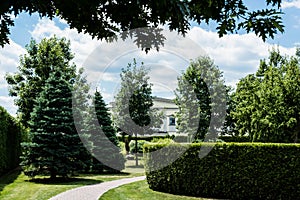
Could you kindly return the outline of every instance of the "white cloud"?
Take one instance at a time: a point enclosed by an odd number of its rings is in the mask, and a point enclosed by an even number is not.
[[[0,106],[4,107],[11,115],[16,116],[17,107],[15,106],[13,102],[13,98],[12,97],[4,96],[0,96]]]
[[[100,71],[96,71],[88,70],[87,74],[86,72],[87,78],[87,80],[90,82],[99,82],[100,80],[102,81],[113,82],[117,82],[119,79],[119,75],[115,73],[112,73]]]
[[[177,81],[177,77],[188,65],[188,61],[206,53],[211,57],[224,73],[224,76],[227,84],[234,86],[237,81],[242,77],[250,73],[254,73],[259,65],[259,60],[268,57],[268,52],[274,45],[265,43],[253,33],[242,35],[233,34],[219,38],[217,33],[205,30],[199,27],[193,27],[187,35],[188,37],[184,38],[173,32],[164,31],[164,34],[167,39],[164,46],[157,52],[153,49],[147,54],[136,47],[132,38],[125,41],[120,40],[112,43],[101,42],[97,40],[93,40],[89,35],[83,34],[78,34],[76,30],[67,28],[61,29],[52,21],[44,18],[39,21],[32,33],[33,38],[39,40],[45,37],[56,35],[60,37],[65,37],[71,41],[71,48],[75,55],[75,63],[79,66],[84,66],[88,75],[88,80],[94,84],[98,83],[101,76],[101,82],[106,82],[102,84],[107,86],[109,81],[113,86],[108,90],[118,87],[115,85],[119,83],[119,74],[122,68],[126,67],[128,62],[132,62],[132,58],[137,58],[138,62],[143,61],[146,65],[152,69],[151,74],[151,81],[156,84],[152,90],[156,89],[160,92],[175,89]],[[280,47],[281,51],[289,55],[294,54],[294,49]]]
[[[39,21],[32,32],[31,33],[32,37],[36,40],[39,41],[44,38],[48,38],[53,36],[55,35],[58,37],[64,37],[70,40],[71,42],[71,51],[76,53],[75,55],[74,62],[78,65],[76,66],[81,67],[89,54],[98,46],[100,42],[99,41],[95,39],[93,40],[91,36],[87,34],[79,33],[78,33],[76,29],[72,29],[68,28],[60,29],[55,23],[55,22],[47,18],[41,18],[43,19],[39,19]],[[64,21],[60,21],[61,23]]]
[[[220,70],[224,72],[224,76],[227,84],[234,86],[238,81],[241,78],[245,76],[250,73],[254,73],[259,65],[260,59],[268,58],[269,52],[273,47],[277,48],[277,45],[265,43],[253,33],[241,35],[235,34],[229,35],[219,38],[217,33],[209,31],[206,31],[198,27],[193,27],[188,35],[191,39],[201,46],[220,68]],[[295,51],[295,48],[287,48],[280,46],[278,46],[281,53],[288,55],[293,55]]]
[[[234,86],[239,79],[250,73],[254,73],[258,66],[259,60],[268,57],[268,52],[274,45],[262,42],[262,40],[253,34],[237,35],[233,34],[219,38],[217,33],[205,30],[199,27],[193,27],[184,39],[175,33],[164,32],[167,39],[164,46],[157,52],[153,49],[147,54],[138,49],[131,39],[125,41],[119,40],[117,42],[109,43],[97,40],[86,34],[78,33],[76,29],[71,29],[67,27],[61,28],[53,21],[44,18],[39,20],[31,34],[33,38],[39,41],[45,37],[50,37],[54,35],[58,37],[65,37],[71,41],[71,51],[75,53],[74,63],[79,67],[83,66],[89,82],[92,83],[92,91],[96,87],[100,87],[104,98],[107,102],[112,100],[120,82],[119,74],[125,66],[135,58],[139,64],[142,60],[147,67],[151,67],[150,80],[154,85],[153,92],[157,94],[172,97],[173,91],[177,85],[177,78],[187,67],[190,59],[194,59],[199,56],[206,54],[211,57],[224,73],[225,80],[228,85]],[[12,41],[11,45],[7,45],[0,52],[1,67],[0,76],[3,77],[5,71],[15,71],[18,64],[20,54],[24,54],[25,50]],[[289,55],[294,54],[295,48],[289,48],[279,47],[282,53]],[[0,83],[0,87],[5,87],[4,78]],[[12,100],[6,100],[5,103],[12,105]],[[66,24],[61,19],[58,23]],[[5,96],[0,97],[4,100]],[[16,109],[12,107],[9,109]]]
[[[10,40],[10,44],[7,44],[3,47],[5,48],[0,49],[0,73],[1,75],[6,73],[7,72],[12,72],[16,71],[19,61],[19,57],[26,52],[24,48],[14,42],[15,41]]]
[[[15,105],[14,107],[13,101],[13,98],[7,96],[8,92],[8,85],[5,79],[6,72],[7,73],[17,72],[16,71],[19,64],[19,57],[26,52],[24,48],[17,44],[13,41],[10,40],[10,44],[6,44],[1,50],[0,48],[0,90],[6,92],[1,92],[0,99],[0,105],[7,109],[10,114],[15,115],[17,109]]]
[[[300,0],[290,0],[288,1],[283,1],[282,6],[283,9],[295,7],[294,8],[300,9]]]

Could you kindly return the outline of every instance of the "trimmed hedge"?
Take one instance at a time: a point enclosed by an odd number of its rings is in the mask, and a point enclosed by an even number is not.
[[[277,144],[255,143],[199,143],[187,145],[172,144],[167,146],[163,145],[147,144],[144,147],[144,153],[157,152],[145,155],[146,174],[149,187],[153,190],[175,194],[200,197],[230,199],[299,199],[300,195],[300,144]],[[152,171],[161,165],[161,160],[167,160],[182,151],[184,147],[188,149],[174,162],[168,166],[158,170]],[[211,145],[215,145],[210,153],[202,159],[198,158],[201,145],[208,147]],[[163,147],[163,151],[156,151]]]
[[[0,106],[0,160],[0,175],[1,175],[18,166],[19,162],[19,158],[21,151],[20,143],[21,141],[21,130],[22,130],[20,126],[15,120],[4,108]]]

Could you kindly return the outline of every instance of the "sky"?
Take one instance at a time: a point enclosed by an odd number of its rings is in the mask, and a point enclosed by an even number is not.
[[[126,67],[128,63],[132,62],[135,57],[139,66],[142,61],[149,70],[150,81],[153,85],[152,89],[153,95],[168,98],[174,98],[174,91],[177,86],[177,79],[188,66],[190,61],[195,59],[200,56],[205,55],[210,57],[223,73],[226,84],[235,87],[237,82],[243,77],[256,71],[260,60],[268,57],[269,51],[274,47],[278,47],[283,54],[290,55],[294,55],[296,47],[300,44],[300,0],[283,1],[282,7],[285,30],[283,34],[277,34],[274,39],[269,39],[265,42],[253,33],[245,34],[246,33],[232,34],[219,38],[213,23],[208,25],[205,24],[197,25],[193,23],[190,30],[184,38],[174,32],[170,32],[166,29],[164,33],[167,39],[164,46],[158,51],[152,50],[147,54],[141,50],[130,40],[108,43],[94,39],[87,34],[78,33],[76,29],[70,29],[66,22],[57,18],[50,20],[46,18],[39,18],[38,14],[30,15],[24,12],[15,18],[15,26],[10,29],[10,44],[5,45],[4,48],[0,48],[0,105],[7,109],[12,115],[16,114],[17,108],[14,104],[14,98],[8,95],[8,86],[4,77],[6,73],[12,73],[16,72],[20,56],[26,54],[25,45],[29,43],[31,38],[39,42],[41,39],[50,37],[54,35],[58,37],[66,37],[71,43],[71,50],[75,55],[73,62],[79,67],[83,67],[88,81],[91,85],[91,90],[99,88],[107,104],[113,100],[113,98],[118,91],[120,84],[120,80],[119,76],[121,69]],[[264,1],[253,1],[247,0],[246,3],[251,9],[264,8]]]

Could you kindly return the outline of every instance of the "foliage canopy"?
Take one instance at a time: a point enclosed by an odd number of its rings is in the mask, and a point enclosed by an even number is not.
[[[186,133],[190,135],[192,140],[196,139],[203,140],[208,132],[212,140],[215,139],[218,134],[217,133],[220,129],[225,119],[226,103],[227,100],[226,95],[226,87],[223,79],[222,74],[218,68],[209,57],[204,56],[192,61],[186,70],[178,79],[178,86],[175,93],[176,97],[175,102],[178,106],[179,110],[176,115],[177,119],[177,128],[180,133]]]
[[[248,135],[252,141],[273,142],[299,142],[300,126],[300,94],[299,90],[300,86],[300,69],[298,48],[295,56],[289,57],[281,55],[278,50],[273,49],[270,53],[268,60],[262,60],[256,74],[251,74],[241,79],[237,86],[236,92],[234,95],[234,100],[236,103],[235,111],[231,113],[232,116],[236,122],[237,129],[239,130],[240,135]]]
[[[85,165],[84,161],[88,158],[86,150],[83,145],[76,130],[72,109],[72,85],[63,73],[59,71],[53,71],[50,75],[39,97],[31,115],[30,128],[31,141],[23,144],[25,150],[22,159],[22,164],[25,174],[32,177],[39,175],[49,175],[54,178],[59,175],[65,177],[83,169]]]
[[[154,0],[130,1],[125,0],[117,1],[105,0],[83,1],[58,0],[44,1],[40,0],[34,1],[15,0],[15,1],[5,0],[0,2],[0,16],[1,20],[0,27],[0,45],[2,46],[9,42],[8,36],[10,32],[9,27],[14,25],[14,16],[18,16],[22,12],[27,12],[30,14],[37,12],[41,17],[45,16],[50,18],[59,17],[67,21],[71,28],[75,28],[80,32],[87,33],[99,39],[108,39],[118,33],[134,29],[147,27],[156,28],[160,25],[167,25],[170,30],[176,30],[184,35],[190,27],[190,22],[195,22],[199,24],[203,22],[208,23],[213,21],[217,23],[217,29],[220,36],[240,30],[244,30],[248,32],[252,31],[264,40],[268,37],[273,38],[278,31],[283,32],[281,5],[282,0],[265,0],[266,6],[264,9],[250,10],[242,0],[232,0],[228,1],[218,0],[175,0],[171,1],[163,0],[158,1]],[[145,34],[149,37],[156,38],[152,42],[159,41],[163,38],[159,30],[141,32],[137,31],[133,34],[137,37],[136,43],[149,51],[149,47],[142,46],[145,39]],[[125,38],[130,35],[125,34],[121,37]],[[160,44],[153,44],[158,49]]]
[[[16,97],[15,101],[15,105],[18,106],[18,113],[20,116],[21,122],[27,127],[30,120],[30,114],[33,110],[36,101],[44,86],[52,71],[59,71],[63,72],[68,80],[74,79],[83,72],[82,70],[77,74],[75,65],[70,62],[74,57],[70,49],[70,42],[64,38],[60,39],[53,37],[48,39],[44,39],[39,43],[33,40],[26,46],[27,54],[22,55],[20,59],[20,64],[18,67],[18,72],[6,75],[6,80],[10,87],[9,90],[9,95]]]

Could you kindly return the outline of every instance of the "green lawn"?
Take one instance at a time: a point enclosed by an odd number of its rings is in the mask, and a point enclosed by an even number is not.
[[[45,200],[60,193],[70,189],[86,185],[95,184],[107,181],[130,177],[143,175],[143,173],[135,173],[131,174],[127,173],[112,175],[106,174],[102,175],[86,174],[75,177],[67,181],[65,180],[61,180],[54,182],[49,183],[49,179],[45,179],[44,177],[36,177],[35,181],[31,181],[28,177],[18,171],[15,171],[1,177],[0,178],[0,200],[38,200]]]
[[[136,166],[136,161],[134,160],[127,160],[125,164],[125,170],[123,170],[124,172],[132,174],[136,173],[141,174],[143,174],[145,172],[144,167],[144,161],[142,156],[139,156],[138,159],[139,159],[138,162],[138,166]]]
[[[104,194],[100,199],[101,200],[151,200],[155,199],[156,200],[194,200],[196,199],[209,200],[205,198],[200,198],[181,196],[164,193],[154,191],[150,189],[149,189],[148,185],[146,181],[140,181],[129,184],[127,184],[111,190]]]
[[[36,177],[34,181],[30,179],[18,170],[13,171],[10,173],[0,177],[0,200],[40,200],[45,200],[60,193],[70,189],[86,185],[95,184],[107,181],[131,177],[144,175],[143,159],[139,157],[139,166],[135,166],[135,160],[128,160],[126,163],[126,168],[122,174],[105,174],[101,175],[89,174],[82,174],[68,180],[58,180],[54,182],[44,177]],[[148,200],[152,199],[163,200],[174,200],[200,199],[198,198],[179,196],[157,192],[150,190],[145,180],[130,184],[125,185],[107,192],[101,199],[113,200],[138,200],[142,199]]]

